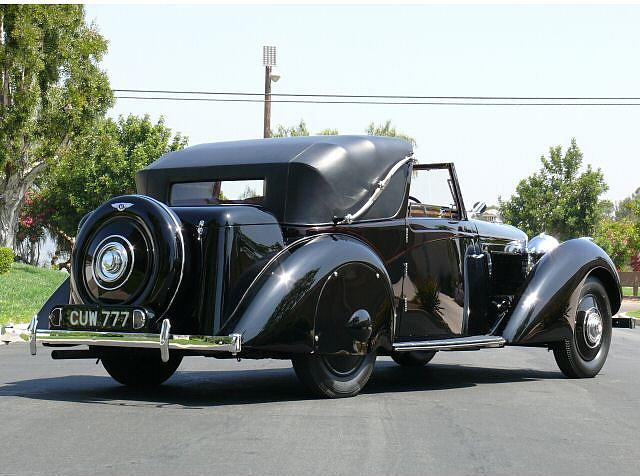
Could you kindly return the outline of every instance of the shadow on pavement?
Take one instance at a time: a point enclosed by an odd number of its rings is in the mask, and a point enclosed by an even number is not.
[[[314,398],[300,383],[291,368],[232,371],[180,371],[162,386],[152,390],[133,389],[119,385],[109,377],[77,375],[25,380],[8,383],[0,388],[0,397],[13,396],[39,400],[102,404],[125,406],[200,408],[224,405],[265,403],[272,402],[309,400]],[[562,378],[561,373],[528,369],[502,369],[455,365],[431,364],[423,368],[402,368],[390,361],[378,361],[371,379],[361,394],[369,396],[384,393],[413,392],[421,391],[428,392],[471,387],[481,385],[533,381]]]

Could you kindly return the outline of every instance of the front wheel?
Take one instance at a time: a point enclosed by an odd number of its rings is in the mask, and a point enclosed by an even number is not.
[[[576,314],[576,321],[572,339],[563,341],[555,346],[553,350],[555,359],[560,369],[564,375],[570,378],[591,378],[597,375],[605,363],[610,346],[612,330],[612,320],[610,303],[605,288],[597,278],[589,277],[582,288]]]
[[[311,390],[318,395],[327,398],[334,398],[349,397],[357,395],[367,383],[372,373],[377,355],[373,352],[362,356],[340,355],[322,355],[314,354],[297,356],[292,359],[293,367],[300,380]]]
[[[174,374],[181,362],[183,356],[174,353],[170,354],[169,362],[162,362],[159,351],[142,350],[138,349],[133,349],[124,351],[107,351],[101,356],[101,361],[105,369],[113,379],[122,384],[133,387],[151,387],[160,385]]]

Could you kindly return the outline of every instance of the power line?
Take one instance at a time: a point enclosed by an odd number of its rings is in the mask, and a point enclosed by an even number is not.
[[[438,105],[443,106],[601,106],[640,106],[640,102],[506,102],[498,102],[442,101],[366,101],[303,99],[271,99],[271,102],[280,103],[311,104],[349,104],[372,105],[430,105],[434,106]],[[202,102],[227,102],[250,103],[263,103],[265,99],[237,98],[210,98],[163,96],[117,96],[116,94],[115,99],[142,100],[181,101]],[[635,98],[627,98],[631,101]],[[636,100],[640,101],[640,97]]]
[[[509,101],[640,101],[640,97],[607,97],[599,96],[595,97],[579,96],[574,97],[526,96],[447,96],[381,95],[347,94],[321,93],[273,93],[272,91],[271,96],[289,97],[332,98],[371,99],[400,99],[423,100],[446,100]],[[230,96],[263,96],[265,93],[256,93],[232,91],[207,91],[175,90],[113,89],[117,93],[162,94],[199,95]]]

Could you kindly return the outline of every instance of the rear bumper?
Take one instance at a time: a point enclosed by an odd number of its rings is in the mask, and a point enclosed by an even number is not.
[[[37,330],[37,319],[35,315],[26,332],[21,334],[21,338],[29,343],[31,355],[36,355],[37,349],[36,343],[62,345],[81,345],[132,348],[151,348],[160,349],[162,361],[169,361],[169,350],[183,350],[225,352],[235,355],[241,352],[242,344],[241,334],[232,334],[228,336],[211,336],[175,335],[170,333],[171,326],[169,320],[164,320],[160,334],[140,333],[127,333],[67,330]]]

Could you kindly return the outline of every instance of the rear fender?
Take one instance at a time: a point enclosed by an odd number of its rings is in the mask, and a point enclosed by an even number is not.
[[[375,252],[361,241],[350,236],[338,234],[323,234],[301,239],[290,245],[276,256],[257,277],[240,301],[223,330],[223,334],[240,333],[243,340],[243,348],[282,353],[338,352],[363,353],[367,346],[362,344],[362,338],[366,333],[369,341],[380,332],[383,320],[391,317],[392,295],[390,281],[382,262]],[[359,289],[359,295],[370,295],[370,301],[354,300],[348,294],[354,291],[354,285],[365,285]],[[333,311],[338,308],[343,310],[341,327],[332,328]],[[371,333],[367,332],[367,323],[363,313],[353,314],[362,309],[366,310],[370,317]],[[387,301],[384,305],[390,312],[386,315],[379,309],[380,295]],[[381,284],[376,288],[366,287],[372,279]],[[316,342],[316,325],[323,332]],[[346,333],[350,335],[350,339],[345,338]]]
[[[68,276],[57,289],[53,293],[45,303],[37,314],[38,321],[37,325],[37,329],[49,329],[49,320],[48,318],[53,308],[58,306],[70,304],[70,279]]]
[[[315,321],[316,352],[323,354],[364,354],[380,345],[388,347],[391,341],[390,332],[393,313],[393,295],[391,291],[390,281],[381,263],[357,261],[343,264],[326,277],[318,303]]]
[[[517,345],[536,345],[555,342],[571,338],[575,324],[575,312],[581,287],[585,280],[590,276],[594,276],[601,280],[607,291],[613,315],[619,310],[621,301],[620,281],[613,262],[603,250],[586,237],[564,242],[552,251],[543,256],[530,272],[523,288],[524,290],[511,312],[502,334],[508,344]]]

